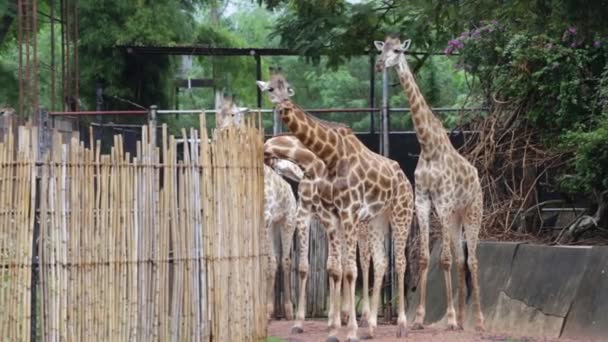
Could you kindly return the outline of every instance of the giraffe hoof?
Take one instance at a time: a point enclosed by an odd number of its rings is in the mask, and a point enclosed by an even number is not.
[[[340,316],[342,326],[343,325],[347,325],[349,320],[349,314],[347,313],[342,312]]]
[[[294,326],[293,328],[292,326],[291,333],[294,334],[302,334],[304,331],[302,327],[298,326]]]
[[[339,339],[338,338],[334,336],[331,336],[327,338],[326,341],[327,342],[339,342]]]
[[[359,327],[364,328],[369,326],[368,321],[366,318],[362,317],[360,320]]]
[[[420,323],[414,323],[412,327],[412,330],[423,330],[424,328],[424,326]]]
[[[397,338],[406,338],[408,334],[407,329],[405,326],[399,326],[396,334]]]
[[[459,326],[457,324],[451,323],[453,324],[448,324],[446,330],[451,331],[453,331],[460,330]]]

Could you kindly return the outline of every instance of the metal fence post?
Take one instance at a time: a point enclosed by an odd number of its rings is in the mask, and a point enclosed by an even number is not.
[[[149,110],[148,113],[150,141],[153,145],[154,146],[156,146],[156,141],[157,119],[157,106],[155,105],[151,105]]]
[[[273,135],[276,135],[282,132],[282,123],[279,109],[275,107],[273,110]]]
[[[389,157],[389,127],[388,123],[389,109],[389,96],[388,77],[388,73],[386,68],[384,67],[382,77],[383,100],[382,115],[382,140],[381,138],[382,146],[381,152],[385,157]]]
[[[369,108],[375,108],[375,56],[372,52],[370,55],[370,82],[369,97],[370,95],[369,102]],[[375,112],[371,110],[370,115],[370,134],[373,134],[375,131],[374,122],[374,118]]]

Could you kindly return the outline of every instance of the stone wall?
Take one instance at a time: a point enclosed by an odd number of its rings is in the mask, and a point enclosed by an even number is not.
[[[608,339],[608,247],[563,247],[497,242],[480,242],[478,249],[482,308],[485,318],[486,330],[531,336],[560,337],[579,337]],[[435,245],[432,251],[428,279],[426,319],[425,324],[444,324],[445,305],[445,282],[439,263],[440,245]],[[408,319],[413,321],[419,294],[417,289],[408,292]],[[465,329],[473,329],[472,304],[472,296],[468,303]],[[452,283],[456,285],[456,269],[453,264],[452,275]]]

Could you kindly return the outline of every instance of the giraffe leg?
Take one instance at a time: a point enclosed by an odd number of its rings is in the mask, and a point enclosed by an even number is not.
[[[368,322],[370,315],[369,290],[369,270],[371,255],[369,249],[369,244],[366,236],[365,235],[369,228],[365,227],[359,234],[358,245],[359,247],[362,276],[362,305],[360,323],[360,327],[364,327],[368,326]]]
[[[411,207],[412,198],[409,197],[410,206],[408,209],[406,199],[400,200],[400,204],[404,206],[402,210],[395,210],[392,218],[393,236],[393,240],[395,255],[395,263],[397,276],[398,292],[398,308],[397,331],[396,336],[399,338],[405,338],[407,335],[407,320],[405,312],[405,274],[407,265],[406,252],[406,247],[413,214]]]
[[[267,310],[268,320],[272,319],[274,315],[274,302],[275,298],[274,293],[274,289],[276,273],[278,265],[277,263],[274,245],[274,240],[272,234],[272,226],[267,228],[267,248],[268,253],[267,284]]]
[[[345,295],[341,297],[341,307],[340,316],[341,322],[343,325],[347,325],[349,320],[351,301],[351,300],[350,296],[346,296],[349,290],[348,288],[348,284],[346,282],[342,281],[342,286],[341,290],[344,294]],[[342,276],[343,281],[346,275],[344,269]]]
[[[291,250],[293,242],[293,237],[295,230],[295,217],[291,216],[286,219],[281,230],[282,258],[283,283],[284,289],[284,306],[285,318],[288,320],[293,320],[293,307],[291,291],[291,279],[292,275],[291,264]]]
[[[483,210],[482,203],[483,199],[480,190],[479,194],[465,217],[464,224],[464,230],[468,254],[468,258],[467,262],[469,270],[471,273],[471,282],[474,302],[473,305],[473,313],[475,317],[475,329],[478,331],[484,331],[484,317],[481,311],[480,292],[478,278],[478,261],[476,251]]]
[[[458,307],[456,316],[457,318],[457,324],[459,329],[463,329],[466,312],[465,292],[466,288],[465,275],[465,260],[462,237],[461,225],[457,224],[452,227],[449,233],[451,234],[451,243],[452,251],[455,255],[456,265],[458,273]]]
[[[360,225],[356,222],[348,221],[349,217],[348,216],[342,220],[344,231],[344,241],[346,246],[343,264],[344,270],[344,277],[343,281],[345,281],[347,290],[344,294],[344,297],[349,297],[349,312],[347,340],[349,342],[353,342],[358,341],[357,332],[358,328],[354,303],[355,303],[355,290],[357,274],[356,255],[357,236]]]
[[[429,247],[429,223],[431,207],[431,201],[429,195],[416,186],[415,204],[417,221],[418,219],[420,237],[419,235],[420,249],[419,268],[420,276],[418,288],[420,292],[419,302],[417,307],[415,319],[412,329],[417,330],[423,329],[423,325],[425,316],[427,282],[428,267],[430,258]]]
[[[369,338],[374,338],[374,332],[377,326],[377,319],[379,307],[379,302],[382,283],[388,264],[388,258],[384,246],[384,234],[388,227],[388,222],[382,217],[373,221],[369,231],[369,242],[373,254],[372,259],[374,267],[374,280],[372,293],[371,310],[369,321],[368,334],[369,332]]]
[[[342,275],[341,245],[338,233],[335,229],[328,232],[328,252],[327,269],[329,280],[329,298],[328,325],[329,335],[328,340],[337,336],[341,324],[340,317],[340,291]]]
[[[451,231],[459,228],[459,223],[451,213],[452,212],[441,207],[438,211],[442,227],[442,248],[440,260],[444,275],[446,294],[446,304],[447,330],[456,330],[458,326],[456,321],[456,317],[453,300],[451,269],[452,260]]]
[[[303,333],[303,322],[305,318],[306,308],[306,285],[309,268],[308,256],[309,238],[309,223],[310,215],[308,210],[300,204],[298,208],[298,213],[296,217],[296,231],[298,235],[299,265],[298,264],[299,286],[299,292],[297,305],[297,309],[294,326],[292,328],[292,333]]]

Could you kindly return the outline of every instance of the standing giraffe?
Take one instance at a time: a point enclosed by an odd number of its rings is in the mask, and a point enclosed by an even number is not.
[[[267,303],[269,320],[274,312],[274,286],[277,268],[277,251],[274,245],[273,230],[278,228],[281,239],[283,281],[284,291],[284,312],[287,320],[293,320],[293,305],[291,299],[291,248],[295,229],[297,210],[296,200],[290,185],[269,166],[264,165],[264,218],[266,234],[265,248],[268,255],[268,273],[267,278],[268,294]],[[239,125],[242,120],[242,110],[238,110],[231,98],[224,97],[216,114],[216,125],[220,130],[225,129],[232,125]],[[283,169],[289,168],[296,178],[302,172],[294,171],[290,165],[285,165],[289,161],[284,161]]]
[[[337,129],[330,124],[314,118],[293,103],[289,98],[294,92],[281,73],[273,73],[269,82],[257,81],[261,90],[267,92],[271,102],[279,107],[283,122],[304,146],[320,158],[326,166],[332,193],[331,197],[340,222],[343,234],[344,254],[342,276],[348,289],[349,312],[347,341],[358,341],[355,307],[355,283],[357,275],[356,256],[356,248],[360,228],[369,224],[369,240],[372,251],[375,273],[369,324],[369,332],[372,338],[377,324],[377,313],[381,283],[388,261],[383,245],[384,235],[390,222],[393,228],[393,240],[395,245],[398,282],[398,336],[406,336],[406,321],[404,299],[404,279],[406,264],[405,249],[413,212],[413,195],[410,183],[397,163],[374,153],[362,144],[352,133],[346,135],[343,129]],[[327,341],[335,341],[340,323],[339,317],[333,320]],[[340,277],[332,274],[333,281],[334,293],[339,294]]]
[[[292,333],[303,333],[303,322],[306,310],[306,284],[309,267],[308,258],[308,238],[310,217],[315,216],[325,229],[328,237],[328,253],[327,268],[328,274],[341,275],[340,252],[340,240],[338,234],[338,219],[333,210],[333,204],[331,200],[331,185],[327,179],[326,168],[322,161],[302,145],[298,139],[292,135],[282,134],[266,140],[264,147],[265,163],[277,169],[277,164],[285,160],[294,161],[304,171],[298,186],[298,212],[296,224],[296,228],[299,238],[299,261],[298,270],[300,278],[300,293],[297,306],[296,320],[292,329]],[[334,299],[333,286],[330,286],[329,312],[328,317],[329,321],[334,320]],[[330,276],[330,282],[334,280]]]
[[[421,147],[421,151],[415,173],[415,204],[420,230],[420,300],[416,313],[414,329],[422,329],[425,313],[426,287],[429,258],[429,220],[432,206],[439,218],[442,230],[442,244],[441,265],[444,271],[447,301],[447,319],[448,329],[463,328],[465,316],[465,278],[470,273],[473,287],[475,324],[477,330],[483,330],[484,320],[480,306],[480,293],[478,283],[478,264],[476,251],[483,210],[483,195],[477,169],[462,156],[458,152],[449,141],[446,130],[439,119],[433,115],[418,87],[405,57],[404,53],[410,46],[411,40],[406,40],[402,44],[398,38],[387,37],[385,41],[374,41],[375,47],[382,52],[375,65],[378,71],[395,66],[401,83],[410,105],[415,131]],[[458,315],[456,318],[453,301],[450,270],[452,261],[452,252],[456,254],[459,295]],[[462,244],[463,227],[465,240],[464,250]],[[465,251],[469,257],[465,263]]]
[[[299,257],[300,293],[297,306],[296,321],[292,329],[292,333],[303,333],[302,326],[306,310],[305,291],[308,269],[308,238],[310,217],[315,216],[324,228],[329,242],[327,268],[328,274],[341,274],[338,229],[338,217],[334,212],[334,208],[331,198],[331,185],[329,181],[324,163],[301,143],[293,134],[286,133],[269,139],[265,142],[264,151],[267,164],[275,169],[281,168],[280,164],[286,162],[294,165],[287,159],[295,161],[302,169],[306,170],[305,176],[300,178],[298,190],[299,198],[296,228],[300,240],[299,249]],[[365,325],[370,316],[369,292],[368,288],[369,278],[369,266],[371,258],[366,226],[359,233],[359,243],[363,283],[361,325]],[[334,318],[334,313],[338,313],[334,298],[333,287],[330,286],[328,326],[331,326]],[[348,318],[349,303],[344,300],[342,310],[342,321]],[[291,179],[297,179],[292,175]]]

